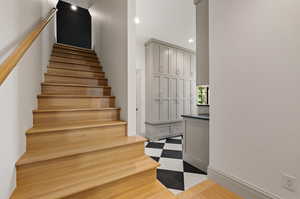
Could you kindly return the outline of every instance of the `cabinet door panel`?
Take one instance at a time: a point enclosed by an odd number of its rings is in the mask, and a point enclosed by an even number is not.
[[[177,53],[177,70],[176,72],[178,76],[183,76],[184,70],[184,56],[183,52],[178,50]]]
[[[153,73],[159,73],[160,71],[160,50],[159,45],[155,44],[153,44],[153,50],[152,48],[153,56]]]
[[[169,78],[167,77],[160,77],[159,83],[159,87],[160,97],[162,99],[168,99],[169,97]]]
[[[165,121],[169,120],[169,78],[165,77],[160,77],[160,111],[160,119],[161,121]]]
[[[159,81],[160,81],[159,77],[153,77],[152,80],[152,86],[151,84],[152,91],[151,108],[151,120],[154,121],[159,121],[159,111],[160,107],[159,92]]]
[[[177,79],[173,78],[169,80],[170,84],[170,95],[169,93],[170,99],[170,120],[176,120],[177,118],[177,102],[176,104],[177,96]]]
[[[177,92],[177,119],[180,119],[184,112],[184,80],[182,79],[178,79],[177,90],[178,94]]]
[[[172,125],[171,130],[171,131],[173,134],[173,136],[182,135],[184,132],[184,123],[182,122],[178,123],[176,123]]]
[[[169,51],[169,74],[174,75],[176,75],[177,71],[177,53],[175,49],[170,48]]]
[[[184,54],[184,71],[183,75],[189,77],[190,77],[191,71],[191,58],[190,54]]]
[[[193,55],[191,55],[191,72],[190,76],[191,74],[191,80],[192,78],[195,82],[196,78],[196,63],[195,56]]]
[[[191,114],[196,114],[197,110],[196,101],[197,100],[196,97],[197,91],[196,86],[196,82],[195,80],[191,80]]]
[[[184,114],[190,114],[191,112],[191,84],[190,80],[185,80],[185,84],[184,87],[185,85],[184,94],[184,100],[185,98],[184,102],[185,100],[184,107]]]
[[[160,118],[159,119],[160,110],[159,112],[160,108],[160,101],[157,99],[153,99],[152,101],[152,105],[151,107],[152,109],[151,114],[152,112],[151,117],[152,117],[151,120],[153,122],[158,122]]]
[[[167,74],[169,71],[169,48],[168,48],[164,46],[160,46],[160,56],[159,61],[160,59],[159,63],[160,61],[160,73]]]
[[[161,100],[160,103],[160,121],[168,121],[169,119],[169,100]]]
[[[153,98],[158,99],[160,98],[160,77],[158,76],[154,76],[153,75],[152,80],[151,89],[153,90],[151,90]]]
[[[154,129],[158,135],[158,137],[166,137],[170,136],[170,126],[166,125],[163,125],[159,126],[154,128],[156,129]]]

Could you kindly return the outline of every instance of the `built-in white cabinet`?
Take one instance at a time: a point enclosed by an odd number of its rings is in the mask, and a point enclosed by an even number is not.
[[[146,46],[146,137],[153,139],[159,139],[173,136],[182,135],[184,131],[183,122],[181,115],[186,114],[192,114],[196,112],[196,78],[195,55],[193,51],[165,42],[153,39],[152,39],[144,45]]]

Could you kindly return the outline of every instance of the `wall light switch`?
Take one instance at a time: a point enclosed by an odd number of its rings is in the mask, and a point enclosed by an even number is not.
[[[296,189],[296,185],[297,181],[296,177],[290,175],[284,174],[283,173],[282,180],[282,187],[290,191],[294,192]]]

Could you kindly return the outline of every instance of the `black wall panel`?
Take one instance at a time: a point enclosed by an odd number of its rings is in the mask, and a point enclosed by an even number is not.
[[[58,43],[69,44],[67,45],[72,45],[84,48],[91,48],[91,16],[88,10],[83,8],[77,7],[77,11],[73,11],[71,8],[71,4],[61,1],[59,1],[57,5],[58,10],[57,17],[57,37]]]

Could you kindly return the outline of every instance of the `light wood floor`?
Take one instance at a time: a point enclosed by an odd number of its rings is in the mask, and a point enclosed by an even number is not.
[[[241,197],[230,191],[221,186],[210,180],[207,180],[202,183],[193,187],[186,191],[182,193],[177,196],[178,199],[242,199]]]

